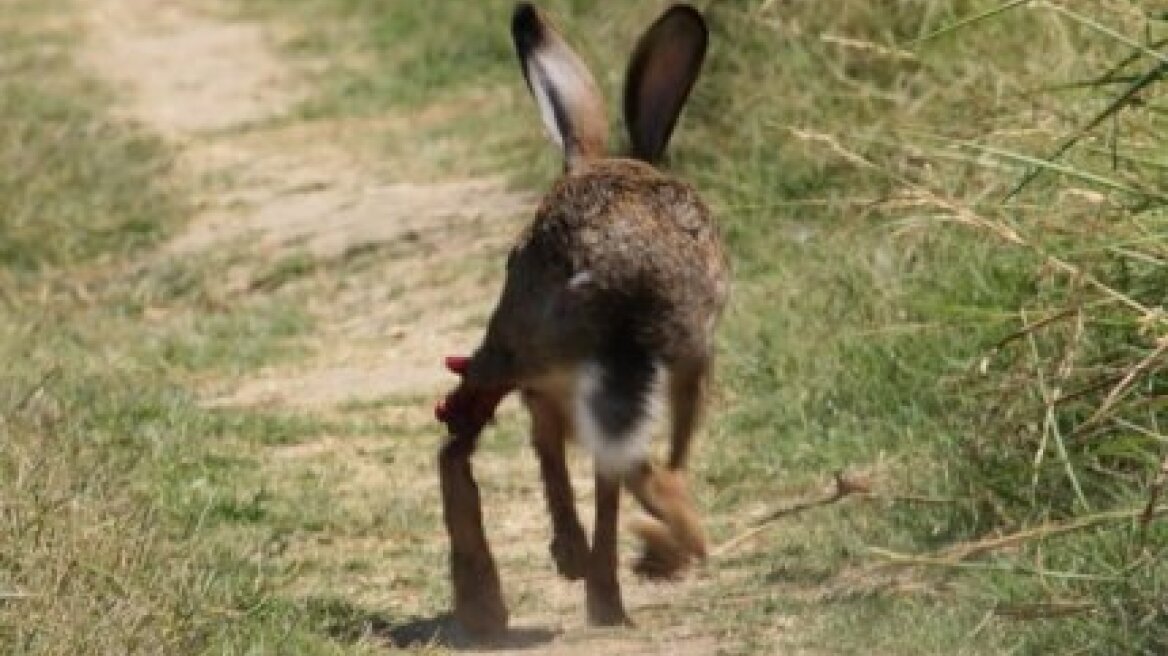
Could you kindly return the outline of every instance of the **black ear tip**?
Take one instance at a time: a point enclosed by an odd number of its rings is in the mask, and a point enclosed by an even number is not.
[[[512,34],[517,49],[521,55],[525,54],[536,47],[543,39],[543,26],[537,10],[531,3],[523,2],[517,4],[514,10],[512,18]]]
[[[702,13],[690,4],[674,4],[662,15],[661,20],[680,21],[685,21],[690,23],[693,28],[702,33],[703,37],[708,34],[708,30],[706,22]]]
[[[513,27],[519,28],[522,25],[538,25],[538,19],[537,10],[531,2],[521,2],[516,4],[513,13]]]
[[[674,14],[683,15],[700,22],[705,22],[701,12],[692,5],[685,3],[677,3],[672,5],[667,9],[666,14]]]

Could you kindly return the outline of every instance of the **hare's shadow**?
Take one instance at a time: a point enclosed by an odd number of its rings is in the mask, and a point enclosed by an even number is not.
[[[309,612],[322,632],[336,641],[350,643],[366,637],[386,641],[396,648],[435,646],[456,650],[473,648],[482,650],[509,649],[529,649],[551,642],[561,631],[546,627],[522,627],[510,629],[503,635],[486,640],[472,638],[458,625],[451,614],[445,613],[430,617],[416,617],[398,621],[382,613],[366,610],[345,601],[334,599],[328,600],[316,599],[309,602]]]
[[[386,627],[385,632],[376,634],[388,639],[394,645],[400,648],[405,647],[429,645],[439,646],[455,650],[472,648],[489,650],[500,649],[529,649],[551,642],[560,632],[547,627],[525,627],[511,628],[503,635],[489,639],[472,639],[456,622],[449,613],[432,617],[418,618]]]

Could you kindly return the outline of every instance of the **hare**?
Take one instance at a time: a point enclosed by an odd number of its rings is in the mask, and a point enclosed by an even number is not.
[[[715,327],[729,292],[729,266],[715,223],[694,189],[656,169],[704,58],[708,33],[701,13],[686,5],[671,6],[640,38],[627,69],[623,107],[631,144],[630,158],[607,156],[605,105],[590,72],[541,11],[524,2],[513,11],[512,34],[522,71],[550,137],[563,151],[564,173],[542,200],[534,219],[518,239],[507,260],[505,284],[481,344],[470,358],[448,358],[447,367],[463,377],[459,386],[435,410],[452,434],[439,456],[444,516],[450,539],[455,618],[473,634],[491,634],[505,630],[508,619],[497,574],[483,530],[479,497],[469,461],[479,433],[504,395],[518,389],[531,418],[533,444],[540,465],[553,531],[550,549],[559,573],[569,579],[585,578],[588,619],[599,626],[628,623],[618,583],[616,537],[620,487],[628,488],[648,514],[633,526],[646,545],[636,569],[645,575],[667,577],[706,553],[705,538],[683,476],[711,365]],[[595,465],[596,519],[591,547],[578,518],[565,460],[565,443],[573,437],[593,454]],[[655,407],[668,405],[670,448],[666,467],[650,462],[649,447]]]

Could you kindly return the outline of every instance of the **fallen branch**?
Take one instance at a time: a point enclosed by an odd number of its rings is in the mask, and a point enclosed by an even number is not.
[[[892,565],[930,567],[957,570],[994,571],[1029,574],[1043,578],[1067,579],[1110,582],[1120,580],[1114,576],[1086,574],[1076,572],[1051,570],[1026,566],[1014,563],[969,562],[937,556],[906,554],[873,547],[868,552],[886,559]]]
[[[1138,518],[1143,522],[1146,516],[1148,521],[1157,516],[1168,513],[1168,506],[1150,508],[1142,508],[1108,511],[1085,516],[1061,523],[1050,523],[1007,535],[954,545],[931,554],[913,555],[901,554],[881,549],[871,549],[873,553],[898,563],[912,565],[957,566],[969,558],[1016,545],[1027,541],[1061,535],[1113,522]]]
[[[711,555],[717,558],[724,555],[763,531],[776,520],[818,507],[833,504],[852,494],[870,494],[870,482],[862,477],[846,474],[842,471],[836,471],[833,476],[833,486],[831,492],[819,498],[801,501],[789,506],[778,509],[755,521],[751,528],[721,544],[712,551]]]

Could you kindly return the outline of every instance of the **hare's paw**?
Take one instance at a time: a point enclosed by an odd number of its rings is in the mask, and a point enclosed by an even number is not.
[[[631,527],[644,543],[642,555],[633,566],[634,571],[639,575],[646,578],[664,580],[676,579],[682,570],[689,565],[696,556],[701,556],[685,546],[663,522],[654,518],[645,516],[637,519]]]
[[[494,637],[506,632],[508,621],[508,612],[503,600],[497,572],[489,554],[461,554],[454,552],[452,560],[452,581],[454,589],[454,617],[469,634],[477,638]]]
[[[567,580],[577,580],[582,578],[586,575],[590,556],[590,551],[586,536],[583,531],[578,528],[575,530],[556,534],[549,546],[549,550],[554,560],[558,573]]]
[[[587,606],[589,623],[594,626],[633,626],[632,622],[625,611],[619,588],[615,585],[596,585],[589,581],[587,588]]]

